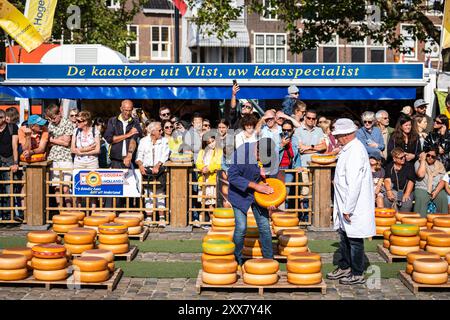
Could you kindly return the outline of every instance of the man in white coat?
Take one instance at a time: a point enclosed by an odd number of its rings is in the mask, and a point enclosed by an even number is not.
[[[364,271],[364,239],[376,235],[376,230],[374,212],[374,192],[372,176],[368,155],[363,144],[356,137],[357,128],[351,119],[342,118],[337,120],[332,133],[343,147],[338,157],[334,180],[335,191],[334,196],[334,206],[333,211],[334,229],[340,233],[340,258],[337,269],[327,275],[328,279],[335,280],[340,279],[340,284],[365,284]]]

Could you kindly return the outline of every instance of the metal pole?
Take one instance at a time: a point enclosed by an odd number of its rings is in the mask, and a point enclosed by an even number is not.
[[[179,63],[179,15],[180,15],[179,11],[177,7],[175,7],[175,12],[174,10],[175,16],[175,42],[174,53],[175,63]]]

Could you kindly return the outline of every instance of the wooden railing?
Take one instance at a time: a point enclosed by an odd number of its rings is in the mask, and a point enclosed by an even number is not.
[[[0,216],[1,218],[0,223],[3,224],[27,222],[27,212],[26,199],[27,195],[26,190],[26,170],[21,166],[16,173],[12,173],[11,169],[7,167],[2,167],[0,170]]]

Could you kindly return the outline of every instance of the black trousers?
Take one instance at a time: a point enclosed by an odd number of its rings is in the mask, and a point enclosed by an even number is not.
[[[346,232],[339,228],[340,240],[340,245],[339,249],[341,257],[338,263],[339,268],[343,269],[347,269],[350,267],[353,275],[358,276],[362,275],[364,271],[364,258],[365,254],[364,249],[364,238],[349,238],[346,233]]]

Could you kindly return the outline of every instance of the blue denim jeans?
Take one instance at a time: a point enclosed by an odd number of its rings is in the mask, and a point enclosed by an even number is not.
[[[343,269],[347,269],[350,267],[353,275],[358,276],[362,275],[364,271],[364,255],[365,257],[364,248],[364,238],[349,238],[346,233],[346,232],[339,228],[340,240],[340,245],[339,249],[341,257],[338,263],[339,268]]]
[[[291,172],[287,173],[283,171],[282,174],[284,177],[284,182],[287,183],[292,183],[294,180],[294,173]],[[290,187],[288,186],[286,186],[287,197],[290,193]],[[286,198],[285,205],[285,209],[288,209],[288,202],[289,202]],[[280,167],[280,172],[285,169],[291,169],[288,167]]]
[[[261,244],[262,253],[264,258],[273,259],[273,255],[272,238],[269,221],[269,214],[267,209],[261,207],[254,203],[253,202],[252,207],[253,213],[258,227],[259,233],[259,237]],[[244,245],[244,238],[246,233],[247,225],[247,214],[236,208],[233,208],[234,213],[235,217],[235,229],[234,233],[233,240],[235,244],[235,256],[237,261],[239,265],[243,265],[243,257],[242,252]]]

